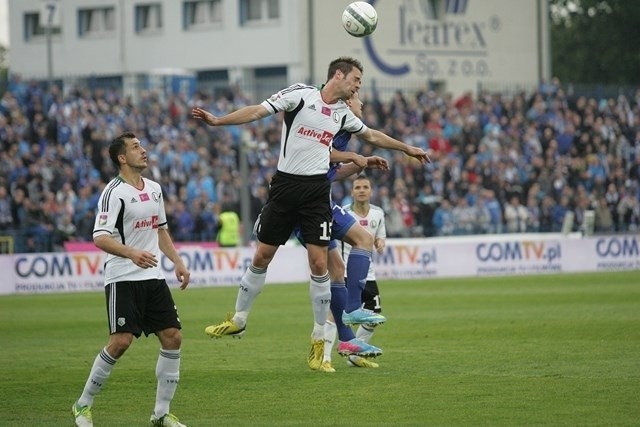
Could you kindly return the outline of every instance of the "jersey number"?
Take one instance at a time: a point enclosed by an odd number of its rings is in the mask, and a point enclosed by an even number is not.
[[[321,235],[320,236],[320,240],[322,240],[326,241],[330,240],[331,234],[331,230],[330,225],[327,221],[324,222],[320,224],[322,231]]]

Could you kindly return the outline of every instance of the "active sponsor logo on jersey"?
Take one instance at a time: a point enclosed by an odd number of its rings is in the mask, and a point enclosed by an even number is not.
[[[153,217],[136,220],[135,224],[134,225],[134,231],[138,231],[152,229],[157,229],[158,227],[159,222],[159,218],[156,214]]]
[[[146,193],[140,193],[139,195],[140,199],[142,202],[149,201],[150,199],[149,195]]]
[[[316,141],[328,146],[330,145],[334,135],[332,133],[318,129],[307,126],[302,125],[297,128],[296,135],[301,138],[313,141]]]

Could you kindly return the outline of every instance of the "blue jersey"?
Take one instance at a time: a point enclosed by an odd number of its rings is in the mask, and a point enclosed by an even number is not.
[[[333,145],[333,149],[343,152],[347,151],[348,144],[351,138],[351,133],[345,130],[340,130],[334,137],[332,147]],[[336,179],[337,171],[341,165],[338,163],[331,163],[327,176],[330,181],[334,181]]]

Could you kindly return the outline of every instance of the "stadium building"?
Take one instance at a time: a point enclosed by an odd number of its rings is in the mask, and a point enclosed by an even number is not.
[[[378,28],[372,36],[361,39],[349,36],[341,27],[341,14],[348,1],[337,0],[22,0],[10,2],[11,72],[27,79],[57,82],[66,90],[80,83],[90,87],[119,87],[135,98],[139,90],[153,88],[165,93],[189,93],[199,88],[215,91],[236,83],[259,100],[275,89],[299,81],[319,83],[324,81],[328,62],[338,56],[347,55],[359,58],[365,67],[364,92],[376,89],[383,95],[402,89],[425,87],[458,94],[483,88],[526,90],[551,77],[547,1],[477,0],[371,0],[379,15]]]

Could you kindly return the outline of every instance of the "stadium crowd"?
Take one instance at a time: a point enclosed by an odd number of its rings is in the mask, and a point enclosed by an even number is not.
[[[402,155],[363,145],[354,137],[351,142],[353,150],[365,155],[377,154],[390,160],[390,172],[370,171],[376,187],[372,202],[385,209],[388,237],[437,236],[490,233],[559,232],[568,213],[573,216],[573,230],[582,230],[586,211],[595,211],[595,232],[637,232],[640,224],[640,89],[632,96],[603,99],[569,96],[555,80],[531,94],[482,93],[457,97],[425,90],[410,93],[396,92],[387,102],[376,96],[365,98],[364,122],[398,139],[432,151],[432,163],[424,167]],[[132,131],[144,142],[149,159],[148,175],[163,185],[171,229],[176,241],[215,241],[216,217],[223,205],[239,207],[242,182],[239,172],[239,147],[244,143],[248,148],[251,223],[266,200],[268,184],[277,167],[282,116],[274,116],[243,127],[211,128],[198,123],[190,117],[191,106],[198,105],[219,116],[251,102],[236,86],[219,98],[199,91],[189,100],[174,95],[163,100],[154,92],[145,92],[136,103],[116,90],[79,89],[63,94],[57,86],[45,92],[37,82],[27,83],[14,79],[0,101],[0,236],[13,236],[16,252],[58,251],[66,240],[91,241],[97,197],[116,172],[108,156],[109,141],[124,131]],[[333,197],[342,204],[350,202],[350,182],[334,183]]]

